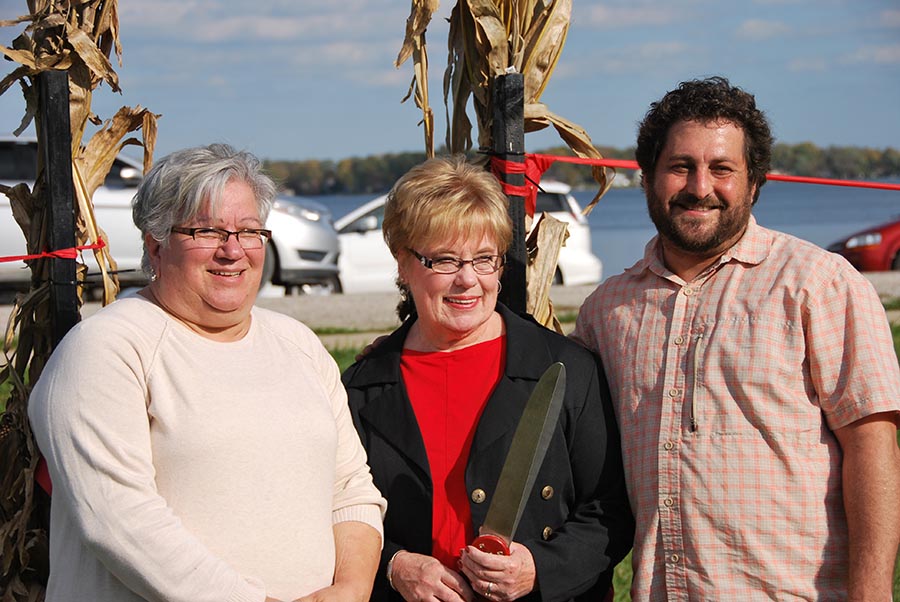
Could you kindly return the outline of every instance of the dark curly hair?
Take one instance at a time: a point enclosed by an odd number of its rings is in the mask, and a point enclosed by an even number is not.
[[[743,130],[745,135],[745,156],[748,167],[749,184],[756,185],[754,204],[759,196],[760,188],[766,183],[766,175],[770,169],[773,138],[769,125],[764,113],[756,107],[754,96],[731,84],[725,77],[718,76],[682,82],[677,89],[670,91],[659,101],[652,103],[639,127],[635,155],[645,181],[652,184],[657,160],[666,143],[669,130],[676,123],[683,121],[696,121],[702,123],[718,121],[728,121]]]

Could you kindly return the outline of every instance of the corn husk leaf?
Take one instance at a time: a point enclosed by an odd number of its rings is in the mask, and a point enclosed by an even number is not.
[[[159,116],[139,106],[134,108],[122,107],[111,120],[107,121],[100,130],[95,133],[76,158],[76,162],[84,175],[88,196],[92,197],[97,188],[103,183],[116,158],[125,146],[133,145],[144,147],[144,164],[145,170],[149,168],[155,146],[157,130],[156,125]],[[126,137],[129,133],[143,129],[143,142],[131,137]]]
[[[27,66],[23,66],[16,69],[1,80],[0,81],[0,94],[4,93],[12,84],[22,80],[23,78],[30,77],[38,73],[38,70]]]
[[[415,105],[421,109],[423,116],[421,123],[424,129],[426,157],[434,157],[434,124],[433,111],[430,105],[427,78],[428,64],[424,33],[417,42],[413,52],[415,59],[415,78],[410,90],[415,92]]]
[[[529,19],[521,54],[522,62],[518,66],[525,79],[525,104],[538,102],[548,84],[562,51],[567,34],[571,13],[571,0],[558,0],[543,10],[534,10],[533,19]]]
[[[118,77],[107,57],[100,51],[95,42],[81,29],[69,25],[67,29],[68,40],[81,60],[90,70],[93,76],[108,82],[114,92],[121,92],[118,83]]]
[[[529,126],[536,129],[540,129],[552,125],[561,137],[578,157],[602,159],[602,154],[590,143],[587,133],[578,125],[553,113],[542,103],[532,103],[525,106],[526,124],[526,132]],[[601,187],[590,202],[583,210],[584,215],[588,215],[595,205],[612,184],[612,178],[608,177],[607,169],[595,165],[592,169],[592,175]]]
[[[40,101],[34,79],[47,70],[68,71],[73,179],[76,201],[76,245],[106,238],[93,216],[92,195],[107,175],[116,153],[126,144],[142,144],[134,138],[125,138],[129,133],[142,128],[145,172],[151,164],[156,135],[156,116],[143,108],[123,109],[83,147],[82,140],[88,122],[100,125],[100,119],[90,111],[93,90],[104,81],[115,91],[119,91],[118,77],[108,58],[114,50],[121,65],[121,46],[118,36],[118,0],[28,0],[30,14],[0,23],[0,27],[28,23],[23,33],[14,39],[11,48],[0,46],[0,54],[20,65],[0,80],[0,95],[18,81],[27,107],[16,133],[21,133],[33,120],[40,136],[43,125],[37,117]],[[47,576],[47,525],[35,511],[41,497],[34,490],[34,473],[39,457],[26,417],[30,384],[38,379],[52,350],[49,276],[50,260],[42,258],[27,262],[32,271],[31,290],[18,295],[4,333],[3,352],[5,360],[0,377],[13,386],[0,427],[0,456],[12,460],[0,464],[0,602],[41,601]],[[33,191],[23,184],[3,189],[10,199],[14,217],[25,235],[27,255],[46,250],[48,225],[44,187],[45,176],[42,156],[40,152],[38,170]],[[95,252],[103,281],[105,304],[113,300],[118,289],[114,263],[108,247]],[[77,267],[78,282],[83,282],[87,267],[80,263]]]
[[[73,172],[75,180],[75,192],[79,207],[79,215],[76,223],[79,239],[85,238],[93,245],[102,239],[106,245],[93,251],[95,259],[100,269],[103,287],[103,303],[107,304],[113,301],[119,290],[117,279],[112,276],[118,269],[108,244],[108,238],[96,221],[90,200],[96,190],[103,182],[117,156],[126,145],[142,145],[139,141],[133,138],[124,138],[127,134],[146,125],[150,126],[145,132],[147,139],[143,146],[145,151],[144,163],[146,167],[155,143],[157,115],[139,107],[135,109],[124,107],[93,136],[80,155],[73,161]]]
[[[439,0],[413,0],[410,15],[407,20],[406,31],[401,49],[394,64],[397,68],[412,56],[414,61],[414,75],[407,93],[400,102],[405,102],[410,96],[414,96],[416,105],[422,112],[422,118],[421,123],[424,129],[426,157],[434,157],[434,130],[433,112],[430,106],[427,77],[428,71],[428,62],[425,37],[425,32],[433,14],[439,6]]]
[[[527,311],[541,324],[562,334],[562,326],[554,313],[550,296],[551,284],[555,275],[560,251],[568,237],[567,224],[543,212],[537,220],[526,241],[526,252],[528,257],[527,272]]]
[[[466,111],[467,102],[472,93],[472,87],[471,82],[464,72],[465,60],[464,36],[460,31],[462,27],[459,4],[453,8],[449,22],[448,51],[448,58],[443,80],[444,101],[447,113],[447,124],[445,140],[445,144],[449,152],[466,153],[471,149],[471,133],[472,125]]]
[[[413,0],[410,15],[407,20],[404,40],[394,65],[398,67],[408,60],[413,53],[414,49],[417,45],[425,45],[416,41],[421,40],[434,13],[439,8],[439,0]]]

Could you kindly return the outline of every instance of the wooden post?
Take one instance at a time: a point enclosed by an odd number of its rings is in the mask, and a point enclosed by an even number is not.
[[[492,128],[493,152],[495,156],[508,162],[525,163],[524,130],[524,78],[522,74],[512,73],[499,76],[493,81],[492,108],[493,123]],[[509,195],[509,211],[513,224],[513,239],[507,255],[507,264],[501,281],[502,285],[500,300],[516,313],[524,313],[527,309],[527,297],[526,274],[527,257],[525,246],[525,212],[524,197],[519,195]],[[506,174],[505,183],[514,186],[523,186],[525,182],[524,174]]]
[[[45,210],[49,211],[49,250],[72,248],[76,246],[74,199],[69,101],[68,73],[64,71],[45,71],[38,76],[40,113],[39,143],[43,159],[46,201]],[[55,347],[72,326],[79,321],[79,315],[75,261],[71,259],[51,258],[50,278],[51,282],[50,296],[53,346]]]

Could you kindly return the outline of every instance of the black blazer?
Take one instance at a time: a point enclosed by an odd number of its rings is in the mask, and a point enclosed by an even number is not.
[[[612,569],[632,547],[634,524],[626,493],[619,438],[604,372],[596,357],[574,342],[498,305],[507,330],[507,365],[482,414],[474,436],[465,474],[474,534],[483,521],[524,404],[546,367],[559,360],[567,367],[567,385],[559,421],[514,538],[532,552],[537,572],[537,589],[524,599],[549,601],[588,600],[600,602],[610,586]],[[400,374],[400,359],[403,343],[414,319],[409,319],[366,357],[346,370],[343,377],[354,422],[367,452],[375,483],[388,502],[383,553],[372,596],[375,601],[401,600],[399,594],[390,588],[385,575],[386,562],[400,549],[430,556],[432,528],[432,484],[423,440]]]

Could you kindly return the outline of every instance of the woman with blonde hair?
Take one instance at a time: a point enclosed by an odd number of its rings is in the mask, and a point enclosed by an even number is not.
[[[432,159],[414,168],[397,182],[386,201],[383,235],[397,263],[403,325],[343,374],[355,423],[367,452],[374,479],[390,505],[385,518],[385,542],[372,600],[473,600],[477,594],[492,600],[601,600],[610,587],[611,568],[630,550],[633,524],[624,485],[618,436],[606,382],[597,359],[580,346],[497,303],[500,279],[513,232],[505,196],[494,176],[458,157]],[[490,555],[470,545],[482,525],[523,406],[544,371],[556,361],[565,364],[568,376],[560,418],[507,556]]]

